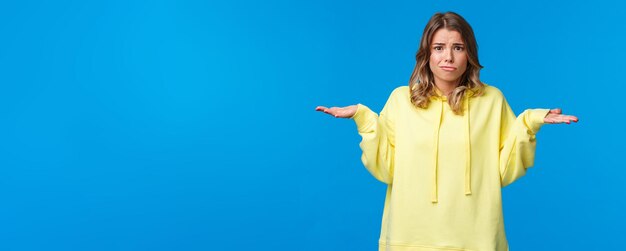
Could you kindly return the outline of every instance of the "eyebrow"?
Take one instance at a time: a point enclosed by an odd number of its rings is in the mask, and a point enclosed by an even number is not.
[[[433,45],[445,45],[445,43],[433,43]],[[453,43],[453,45],[460,45],[464,46],[464,44],[462,43]]]

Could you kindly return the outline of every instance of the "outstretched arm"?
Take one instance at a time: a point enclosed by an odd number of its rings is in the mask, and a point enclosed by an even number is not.
[[[369,109],[366,105],[360,104],[344,107],[333,107],[329,108],[322,106],[318,106],[315,110],[324,112],[338,118],[350,118],[354,120],[357,126],[358,133],[363,137],[360,145],[362,152],[361,160],[366,168],[376,179],[387,184],[391,184],[393,179],[394,160],[395,150],[395,136],[393,123],[388,116],[388,111],[391,105],[389,100],[379,115]]]
[[[509,185],[526,174],[527,169],[534,165],[534,161],[536,145],[536,134],[543,124],[557,124],[564,123],[569,124],[573,121],[577,123],[578,119],[576,116],[562,114],[561,109],[528,109],[516,117],[506,102],[503,106],[502,114],[500,156],[500,165],[501,183],[502,187]]]

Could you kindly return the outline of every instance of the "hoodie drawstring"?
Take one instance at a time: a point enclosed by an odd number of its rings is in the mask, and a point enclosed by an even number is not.
[[[471,166],[470,123],[469,104],[470,96],[466,93],[463,99],[463,113],[465,124],[464,128],[465,134],[465,157],[466,155],[465,164],[465,195],[469,195],[472,193],[471,188]],[[444,97],[442,97],[436,101],[436,106],[438,117],[436,120],[437,126],[436,124],[434,135],[434,145],[433,164],[434,162],[433,178],[432,203],[438,203],[438,184],[437,180],[438,164],[439,133],[443,117],[444,103],[448,100]]]
[[[433,189],[432,200],[433,204],[438,202],[438,196],[437,192],[438,186],[437,182],[438,162],[438,154],[439,136],[440,126],[442,121],[444,100],[439,100],[437,105],[436,105],[439,110],[438,113],[437,125],[435,129],[434,138],[435,145],[433,150],[434,152],[433,156],[434,158],[433,184]]]
[[[463,111],[465,119],[466,127],[465,125],[466,133],[466,154],[465,152],[466,160],[465,184],[465,194],[468,195],[472,194],[471,189],[471,149],[470,120],[469,105],[470,99],[466,94],[463,101],[464,111]]]

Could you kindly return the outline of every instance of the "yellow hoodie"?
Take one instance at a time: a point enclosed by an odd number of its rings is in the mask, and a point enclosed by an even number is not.
[[[534,138],[550,109],[529,109],[516,117],[499,89],[486,85],[483,96],[473,97],[467,92],[463,101],[463,115],[454,115],[446,99],[437,89],[439,96],[433,97],[427,109],[416,108],[410,101],[409,86],[400,86],[392,92],[379,116],[364,105],[359,104],[353,119],[361,136],[362,162],[369,172],[377,179],[388,184],[379,241],[379,250],[396,251],[433,251],[437,250],[500,251],[508,250],[503,221],[501,194],[501,188],[513,182],[525,174],[527,168],[533,165],[536,142]]]

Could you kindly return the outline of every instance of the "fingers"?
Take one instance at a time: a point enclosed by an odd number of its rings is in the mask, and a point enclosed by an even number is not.
[[[570,124],[573,120],[573,122],[578,122],[578,118],[575,116],[569,115],[565,115],[549,114],[545,119],[544,117],[544,122],[547,123],[555,124],[562,123]]]
[[[336,117],[338,117],[339,110],[338,109],[340,108],[334,107],[328,108],[324,106],[317,106],[316,109],[316,111],[320,111],[333,116]]]
[[[556,109],[552,109],[548,112],[551,114],[560,114],[562,113],[562,109],[558,108],[554,108]]]
[[[332,110],[335,107],[331,108],[328,108],[324,106],[317,106],[316,109],[316,111],[322,111],[322,112],[330,114]]]
[[[317,106],[316,109],[316,111],[323,111],[329,108],[326,107],[324,106]]]
[[[357,108],[357,105],[350,105],[352,106],[340,107],[333,107],[329,108],[324,106],[317,106],[315,110],[323,112],[333,116],[333,117],[338,118],[349,118],[353,117],[356,112]]]
[[[579,119],[575,116],[562,114],[562,109],[560,108],[554,108],[549,111],[548,115],[544,118],[544,122],[553,124],[564,123],[569,124],[573,121],[574,122],[578,122]]]
[[[567,119],[569,121],[578,122],[578,118],[576,116],[568,115],[564,115],[565,119]]]

